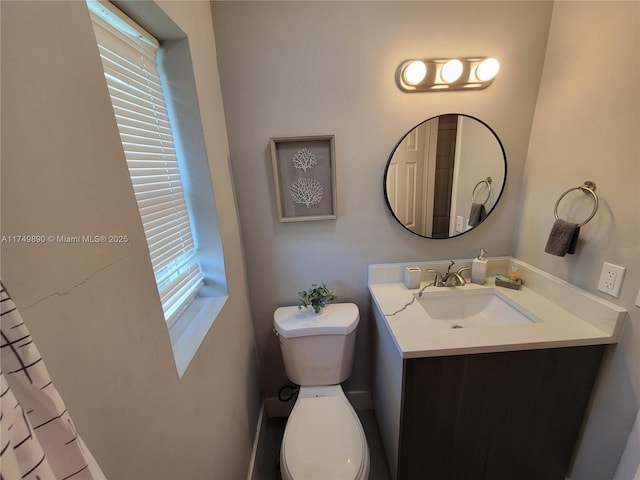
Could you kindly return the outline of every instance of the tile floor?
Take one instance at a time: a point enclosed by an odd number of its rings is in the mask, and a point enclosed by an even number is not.
[[[277,417],[268,419],[265,423],[265,427],[261,429],[256,455],[252,480],[280,480],[279,462],[280,446],[286,423],[287,417]],[[385,454],[374,411],[367,410],[357,412],[364,429],[370,453],[370,473],[369,480],[390,480],[391,477]]]

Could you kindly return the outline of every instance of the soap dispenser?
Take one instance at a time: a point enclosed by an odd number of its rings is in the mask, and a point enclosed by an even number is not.
[[[484,285],[486,281],[487,271],[487,267],[488,261],[486,257],[487,252],[481,247],[480,254],[472,261],[471,274],[471,282],[477,284]]]

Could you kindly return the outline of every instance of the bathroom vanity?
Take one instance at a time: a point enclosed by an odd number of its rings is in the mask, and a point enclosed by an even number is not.
[[[420,289],[407,289],[403,281],[405,264],[369,266],[369,286],[374,310],[372,392],[376,414],[393,478],[402,479],[564,479],[606,344],[617,343],[626,315],[625,310],[518,260],[524,285],[519,291],[494,286],[493,275],[507,272],[512,258],[490,258],[488,282],[483,286],[472,284],[454,287],[429,287],[432,275],[427,269],[446,270],[446,263],[431,262],[419,263],[423,273]],[[467,266],[471,260],[456,261],[456,268]]]

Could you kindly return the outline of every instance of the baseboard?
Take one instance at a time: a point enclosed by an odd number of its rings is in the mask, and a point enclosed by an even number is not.
[[[264,399],[263,405],[265,417],[267,418],[280,417],[288,417],[295,403],[294,399],[287,402],[282,402],[276,397],[269,397]],[[371,395],[369,391],[353,391],[344,393],[355,410],[373,410],[373,404]]]
[[[256,427],[256,431],[254,437],[252,450],[248,469],[247,480],[254,480],[255,471],[254,473],[255,466],[255,461],[259,442],[262,429],[265,428],[267,418],[264,414],[265,409],[264,406],[264,401],[261,406],[257,423]]]

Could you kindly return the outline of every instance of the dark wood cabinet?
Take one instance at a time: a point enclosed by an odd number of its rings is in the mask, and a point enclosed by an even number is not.
[[[400,403],[400,423],[398,432],[397,479],[444,480],[501,479],[564,480],[605,346],[597,345],[411,359],[402,360],[403,381]]]

